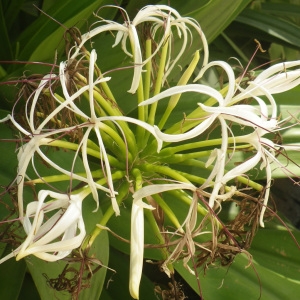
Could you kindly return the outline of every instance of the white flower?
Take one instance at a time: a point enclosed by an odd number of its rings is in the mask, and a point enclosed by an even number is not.
[[[190,84],[183,86],[175,86],[139,104],[142,105],[148,105],[168,97],[186,92],[194,92],[207,95],[214,99],[218,104],[218,106],[209,106],[199,103],[199,105],[206,116],[199,119],[199,125],[186,132],[178,134],[167,134],[163,132],[155,125],[155,130],[158,138],[166,142],[179,142],[199,136],[203,133],[218,119],[221,125],[222,141],[220,149],[215,149],[209,159],[208,165],[215,161],[214,167],[210,175],[201,187],[204,188],[213,184],[213,190],[210,197],[209,202],[211,208],[219,196],[220,190],[230,180],[238,176],[244,176],[248,171],[252,169],[262,160],[261,168],[266,169],[267,183],[260,221],[261,226],[263,226],[263,216],[269,195],[269,191],[271,180],[271,169],[270,164],[274,161],[278,162],[274,155],[274,144],[269,140],[263,137],[266,133],[277,131],[279,127],[277,111],[277,106],[272,94],[282,92],[292,88],[299,84],[300,80],[300,70],[295,70],[287,71],[287,69],[300,65],[299,61],[275,65],[260,73],[255,80],[248,82],[248,87],[244,89],[237,85],[233,70],[226,62],[216,61],[208,64],[202,69],[199,76],[201,77],[206,70],[213,66],[219,66],[227,73],[228,79],[228,90],[225,97],[218,91],[208,86],[200,84]],[[228,144],[228,131],[232,133],[227,123],[228,121],[232,123],[248,127],[254,130],[252,134],[241,137],[234,138],[236,143],[251,144],[256,151],[253,157],[225,174],[225,168]],[[248,98],[252,98],[257,102],[257,106],[238,103]],[[270,104],[270,109],[263,99],[258,96],[265,96]]]
[[[113,21],[105,20],[100,20],[103,24],[82,35],[80,44],[75,52],[71,57],[71,59],[75,58],[86,41],[101,33],[108,31],[110,32],[117,31],[114,47],[121,42],[124,53],[134,59],[134,73],[131,87],[129,91],[131,93],[135,93],[139,84],[143,66],[157,54],[157,53],[165,43],[168,43],[170,48],[171,48],[174,41],[173,36],[172,27],[175,27],[175,31],[180,39],[182,36],[182,46],[170,65],[171,57],[171,50],[169,50],[169,59],[166,66],[164,80],[166,78],[183,54],[187,46],[188,38],[190,31],[189,26],[196,30],[199,35],[203,45],[204,51],[204,66],[207,62],[208,58],[208,47],[206,39],[198,23],[194,19],[183,17],[174,9],[166,5],[149,5],[141,9],[132,21],[129,18],[125,10],[119,7],[126,17],[124,24],[120,24]],[[152,23],[151,34],[153,39],[161,32],[163,32],[163,36],[157,43],[156,51],[147,59],[143,59],[142,55],[141,44],[137,32],[137,27],[146,22]],[[131,51],[127,49],[127,39],[129,39]],[[107,7],[117,7],[111,5]],[[193,39],[192,34],[190,39]]]
[[[142,274],[143,263],[144,249],[144,208],[152,210],[154,209],[152,206],[147,204],[142,201],[142,199],[151,195],[159,193],[170,190],[179,189],[188,189],[195,190],[196,188],[192,184],[182,183],[175,184],[170,184],[152,185],[143,187],[137,190],[133,195],[133,201],[131,215],[131,228],[130,251],[130,267],[129,288],[131,296],[135,299],[139,299],[139,290],[140,282]]]
[[[18,155],[18,200],[19,216],[22,223],[23,215],[23,192],[24,184],[26,176],[27,169],[31,161],[34,166],[34,160],[37,154],[47,163],[53,168],[64,174],[68,176],[73,180],[78,180],[86,183],[91,187],[95,186],[95,188],[100,189],[108,193],[111,191],[109,189],[98,184],[93,181],[92,184],[89,177],[80,176],[74,173],[70,170],[65,169],[58,165],[50,159],[43,152],[40,148],[42,146],[49,146],[54,140],[46,137],[47,134],[43,135],[39,135],[35,136],[25,145],[20,147]],[[76,160],[76,154],[74,158]]]
[[[33,255],[47,261],[55,261],[63,258],[70,254],[72,250],[78,248],[81,244],[86,234],[85,227],[82,215],[82,201],[90,192],[85,191],[78,194],[61,194],[46,190],[41,190],[38,194],[38,201],[30,202],[27,207],[23,222],[24,229],[27,235],[25,241],[15,250],[10,254],[2,259],[0,263],[16,255],[16,259],[19,260],[29,255]],[[51,200],[46,201],[46,197],[51,197]],[[46,215],[50,213],[49,217]]]
[[[37,154],[53,168],[59,172],[69,176],[71,181],[76,179],[87,184],[90,188],[94,199],[97,205],[96,210],[99,204],[98,189],[99,189],[110,195],[113,208],[117,216],[120,212],[115,197],[117,193],[114,189],[110,165],[108,155],[101,135],[101,131],[106,121],[110,121],[114,123],[125,138],[122,128],[116,121],[120,121],[132,123],[142,127],[153,135],[157,141],[159,152],[162,146],[162,141],[157,138],[154,128],[145,122],[133,118],[122,116],[111,116],[97,117],[95,110],[94,89],[96,85],[102,82],[108,81],[110,77],[94,79],[95,62],[97,58],[96,51],[92,50],[90,55],[89,74],[89,79],[87,84],[79,89],[70,96],[67,86],[67,72],[66,68],[67,62],[60,63],[60,73],[59,77],[53,77],[51,74],[44,76],[34,94],[30,108],[26,104],[25,111],[26,119],[31,132],[29,132],[16,122],[13,116],[9,115],[1,122],[11,120],[18,130],[19,130],[31,140],[21,147],[18,154],[18,176],[19,180],[18,189],[18,197],[19,215],[22,221],[23,213],[23,187],[26,176],[27,169],[30,163],[34,166],[34,159]],[[67,170],[57,164],[47,157],[41,149],[41,146],[46,145],[50,146],[53,141],[57,140],[57,135],[62,135],[76,129],[79,126],[86,131],[79,143],[73,159],[74,164],[81,150],[84,168],[86,173],[86,177],[74,174],[71,170]],[[63,93],[64,99],[60,98],[55,94],[52,95],[57,102],[57,106],[49,113],[37,127],[35,117],[38,102],[43,89],[51,87],[52,82],[50,79],[59,78]],[[107,180],[107,187],[100,185],[94,181],[90,168],[87,147],[89,136],[92,131],[95,132],[98,143],[100,164]],[[75,113],[82,121],[81,125],[72,126],[56,129],[52,129],[50,124],[57,114],[61,112],[63,109],[67,109]],[[85,92],[89,92],[89,103],[90,113],[89,115],[80,108],[75,101]]]
[[[300,69],[292,70],[287,69],[300,66],[300,61],[292,61],[290,62],[279,63],[270,67],[263,71],[252,81],[248,81],[248,87],[244,90],[240,88],[238,89],[242,92],[234,97],[233,101],[238,101],[247,97],[250,97],[264,95],[266,90],[270,94],[282,93],[291,89],[299,85],[300,81]]]

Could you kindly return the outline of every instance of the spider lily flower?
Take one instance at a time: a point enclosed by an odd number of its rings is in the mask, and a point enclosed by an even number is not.
[[[211,126],[216,119],[221,117],[225,120],[229,120],[241,125],[245,125],[254,128],[258,127],[264,129],[266,132],[274,130],[277,126],[277,108],[276,103],[270,92],[268,91],[268,85],[271,81],[262,81],[267,85],[265,88],[260,81],[250,84],[255,87],[251,89],[246,89],[236,96],[235,95],[237,89],[235,77],[232,68],[226,62],[216,61],[208,64],[202,69],[204,71],[213,66],[217,66],[222,67],[228,76],[228,91],[225,97],[218,91],[208,86],[200,84],[190,84],[183,86],[175,86],[139,104],[140,106],[147,105],[154,103],[168,97],[186,92],[194,92],[207,95],[214,99],[218,102],[219,106],[215,107],[210,107],[201,103],[197,104],[202,108],[202,110],[208,113],[208,116],[204,118],[202,122],[189,131],[181,134],[165,134],[156,126],[154,126],[158,137],[166,142],[178,142],[193,138],[198,136]],[[253,105],[239,104],[237,103],[248,98],[252,97],[258,102],[258,107],[254,107]],[[271,113],[269,117],[268,107],[264,101],[255,94],[261,95],[265,95],[271,104]],[[272,69],[278,71],[279,67]],[[252,94],[253,90],[257,92]],[[288,77],[288,73],[285,75]],[[262,75],[260,78],[264,78]]]
[[[92,50],[90,55],[89,72],[89,79],[88,83],[79,89],[71,95],[70,94],[67,87],[69,75],[68,76],[67,68],[68,62],[61,62],[59,70],[59,76],[55,78],[59,79],[62,90],[64,96],[63,100],[58,98],[55,94],[52,95],[58,104],[56,108],[47,116],[45,118],[37,128],[35,128],[35,113],[37,106],[38,101],[41,94],[48,83],[50,78],[51,74],[45,76],[39,85],[35,92],[30,110],[26,115],[32,134],[39,134],[47,131],[47,126],[55,116],[65,108],[73,112],[84,120],[95,119],[94,103],[93,90],[97,84],[108,81],[112,78],[108,77],[101,77],[94,80],[93,79],[97,55],[95,50]],[[85,91],[88,91],[90,97],[89,101],[90,107],[90,111],[91,115],[89,116],[85,113],[76,105],[75,100],[79,98]]]
[[[272,66],[263,71],[252,81],[248,81],[248,87],[244,90],[239,87],[238,88],[241,92],[234,97],[232,102],[241,101],[239,100],[244,99],[247,97],[259,96],[264,95],[266,90],[270,94],[275,94],[284,92],[289,90],[297,86],[300,82],[300,69],[293,70],[289,70],[290,68],[299,67],[300,63],[299,61],[292,61],[290,62],[279,63]]]
[[[88,161],[86,149],[89,133],[94,129],[98,142],[100,153],[101,161],[103,161],[113,207],[116,215],[120,214],[119,208],[116,201],[115,195],[118,194],[114,190],[110,166],[107,154],[101,135],[100,129],[104,121],[113,121],[119,128],[122,132],[122,128],[117,123],[117,121],[123,121],[133,123],[149,131],[156,138],[158,145],[158,150],[159,152],[162,146],[162,141],[158,139],[152,126],[146,123],[136,119],[123,116],[117,116],[97,117],[94,106],[94,88],[98,83],[106,81],[110,79],[109,77],[103,78],[98,78],[94,81],[95,62],[96,64],[97,56],[96,52],[93,48],[90,55],[89,76],[88,84],[72,95],[69,94],[66,84],[67,75],[65,71],[65,67],[66,63],[62,64],[61,63],[60,74],[61,85],[64,93],[65,101],[60,103],[57,109],[53,111],[53,113],[48,116],[48,122],[59,109],[60,109],[70,106],[69,108],[82,118],[86,120],[86,124],[84,125],[87,129],[80,144],[82,146],[83,162],[91,190],[98,207],[99,200],[98,199],[97,186],[92,177]],[[88,116],[78,108],[74,102],[77,97],[85,91],[89,91],[89,96],[90,116]]]
[[[15,126],[30,138],[29,142],[21,147],[18,154],[19,168],[18,176],[21,178],[18,187],[19,211],[19,215],[22,221],[23,213],[23,187],[27,169],[31,161],[33,165],[34,156],[37,154],[52,167],[61,173],[70,176],[71,179],[76,179],[86,183],[90,188],[94,199],[97,205],[97,209],[99,204],[98,189],[110,194],[113,208],[117,216],[120,212],[115,197],[117,193],[114,189],[110,165],[106,149],[101,136],[101,129],[106,121],[110,121],[114,123],[122,133],[122,129],[117,122],[122,121],[133,123],[144,128],[148,131],[156,138],[158,145],[158,152],[162,146],[162,141],[157,137],[153,127],[146,123],[137,119],[123,116],[111,116],[97,117],[95,110],[93,90],[96,85],[102,82],[108,81],[110,77],[93,79],[94,75],[94,68],[97,57],[95,50],[92,50],[90,55],[89,76],[88,84],[77,90],[74,94],[70,95],[67,88],[66,62],[60,63],[60,73],[59,78],[64,96],[63,100],[53,94],[53,98],[57,101],[57,106],[42,121],[37,127],[35,124],[35,112],[37,108],[38,101],[43,90],[49,83],[50,75],[45,76],[40,83],[33,97],[32,103],[29,112],[25,107],[27,123],[32,132],[29,132],[24,129],[14,120],[13,116],[9,116],[1,121],[11,120]],[[62,135],[77,128],[74,126],[65,126],[64,128],[54,129],[49,125],[55,116],[65,108],[75,113],[83,122],[80,126],[85,132],[79,144],[73,160],[75,162],[81,149],[83,164],[87,177],[79,176],[59,166],[47,157],[40,148],[42,145],[50,145],[56,139],[57,135]],[[88,137],[93,130],[95,132],[99,147],[99,156],[103,170],[107,179],[107,188],[96,183],[92,176],[89,164],[87,149]],[[82,111],[74,101],[85,92],[89,92],[89,100],[90,116]]]
[[[143,187],[136,191],[133,195],[133,201],[131,215],[131,226],[130,263],[130,267],[129,288],[131,296],[135,299],[139,299],[139,287],[142,274],[144,251],[144,214],[143,210],[148,209],[152,210],[155,208],[143,202],[142,199],[155,194],[170,190],[179,189],[185,189],[196,190],[196,187],[194,185],[185,183],[177,183],[175,184],[166,184],[152,185]]]
[[[86,234],[85,227],[82,215],[82,202],[89,192],[84,191],[78,194],[71,195],[55,193],[51,191],[41,190],[38,194],[38,201],[29,203],[26,210],[23,224],[27,237],[21,247],[17,256],[17,260],[32,254],[44,260],[51,261],[55,261],[63,258],[70,254],[72,250],[80,246]],[[58,211],[44,222],[46,213],[58,210]],[[48,196],[56,200],[44,202]],[[32,222],[30,220],[31,216],[35,216]]]
[[[36,127],[35,124],[34,115],[39,97],[45,87],[49,82],[50,75],[47,75],[43,78],[34,95],[30,110],[26,115],[28,125],[32,132],[29,132],[16,122],[13,115],[9,115],[0,122],[4,122],[9,120],[24,134],[31,139],[29,142],[20,147],[18,155],[18,178],[20,178],[18,185],[18,198],[19,216],[22,223],[23,221],[23,191],[26,174],[30,162],[34,165],[33,161],[36,155],[38,155],[53,168],[62,173],[69,176],[72,179],[87,183],[91,190],[98,207],[98,188],[111,195],[112,204],[116,215],[119,215],[119,208],[116,202],[115,195],[118,193],[114,191],[110,167],[105,147],[102,140],[100,130],[103,121],[112,121],[118,126],[117,121],[121,121],[130,122],[143,127],[155,136],[158,143],[158,152],[162,146],[162,141],[157,138],[153,127],[146,123],[136,119],[122,116],[104,117],[97,118],[94,109],[93,89],[95,85],[101,82],[109,80],[109,78],[101,78],[93,81],[94,66],[96,59],[96,53],[93,49],[91,55],[89,73],[89,84],[83,87],[72,95],[69,95],[66,85],[65,63],[61,63],[60,68],[60,80],[65,99],[62,101],[56,97],[58,105],[49,115],[45,117],[41,124]],[[86,173],[86,177],[81,176],[74,174],[71,170],[67,170],[61,167],[47,157],[40,148],[51,144],[54,140],[56,135],[71,131],[77,126],[73,126],[59,129],[47,129],[47,125],[55,115],[65,108],[70,109],[87,122],[80,125],[82,128],[86,127],[86,131],[79,145],[74,157],[74,163],[81,148],[82,152],[83,163]],[[87,146],[89,133],[93,130],[95,131],[100,149],[99,154],[100,159],[104,161],[104,166],[106,170],[106,176],[108,184],[107,188],[96,183],[93,179],[88,161]],[[86,115],[73,101],[86,91],[89,91],[90,111],[90,116]],[[53,135],[54,139],[50,139]]]
[[[186,92],[194,92],[207,95],[216,100],[219,106],[209,106],[199,103],[200,108],[208,114],[201,122],[189,131],[179,134],[167,134],[163,132],[155,125],[155,130],[159,138],[166,142],[178,142],[197,137],[210,127],[214,121],[218,119],[221,125],[222,140],[221,149],[215,149],[212,154],[215,155],[209,159],[210,163],[215,160],[215,165],[210,175],[202,186],[204,188],[212,184],[214,179],[214,186],[209,201],[210,206],[212,208],[217,198],[218,199],[221,188],[230,180],[238,176],[244,176],[246,172],[252,169],[262,160],[261,168],[265,168],[267,176],[267,191],[264,197],[264,204],[260,218],[260,223],[263,227],[263,215],[267,202],[271,178],[271,169],[270,164],[274,161],[274,157],[273,153],[274,145],[271,141],[262,137],[267,133],[277,131],[279,126],[277,112],[277,105],[271,93],[276,93],[287,90],[285,83],[291,88],[298,84],[300,76],[300,71],[286,71],[286,68],[298,66],[299,62],[288,63],[286,67],[284,64],[279,64],[264,71],[253,81],[249,82],[249,86],[244,90],[237,85],[233,71],[227,63],[218,61],[207,64],[202,71],[205,72],[209,67],[216,66],[222,67],[228,76],[228,91],[225,97],[218,91],[208,86],[200,84],[189,84],[185,86],[179,86],[173,87],[141,103],[140,105],[148,105],[167,97]],[[248,144],[250,143],[256,151],[256,154],[246,162],[226,173],[225,172],[226,155],[228,146],[228,134],[229,126],[226,125],[228,121],[237,124],[248,127],[253,129],[253,133],[245,139],[238,137],[235,142]],[[239,102],[251,97],[257,102],[257,106],[245,104],[239,104]],[[265,101],[258,97],[263,95],[267,97],[271,109],[269,109]],[[237,88],[241,92],[235,95]],[[285,71],[284,75],[279,73]],[[278,77],[281,81],[279,85]]]
[[[19,260],[29,255],[34,255],[39,258],[48,261],[56,261],[61,259],[70,254],[72,250],[78,248],[81,244],[86,234],[85,227],[82,215],[82,201],[90,192],[84,191],[80,193],[70,195],[57,193],[46,190],[41,190],[38,194],[38,201],[29,203],[26,210],[26,214],[23,219],[23,226],[27,236],[24,242],[17,249],[7,256],[2,259],[0,263],[16,255],[16,259]],[[46,197],[50,197],[53,199],[46,202]],[[49,219],[46,215],[50,213]]]
[[[133,57],[134,63],[134,74],[130,90],[127,92],[135,93],[138,87],[140,80],[143,66],[156,55],[161,48],[167,43],[171,48],[173,41],[173,35],[172,28],[174,26],[179,38],[182,38],[182,46],[170,65],[171,57],[171,51],[169,51],[169,57],[165,73],[165,79],[174,67],[184,52],[187,46],[188,38],[190,31],[189,27],[193,28],[199,35],[203,45],[204,51],[204,66],[208,60],[208,47],[206,39],[199,24],[194,19],[183,17],[174,9],[166,5],[152,5],[146,6],[140,10],[132,21],[129,18],[126,11],[119,7],[110,5],[106,7],[115,7],[122,10],[126,18],[124,24],[120,24],[109,20],[101,20],[100,23],[105,23],[82,35],[80,44],[75,52],[71,57],[71,59],[77,56],[82,46],[90,39],[104,32],[108,32],[117,31],[114,47],[121,43],[122,49],[127,56]],[[137,27],[142,24],[147,22],[152,23],[151,30],[151,35],[154,40],[160,29],[163,33],[162,37],[157,43],[156,51],[147,59],[143,59],[142,55],[141,44],[137,32]],[[129,40],[131,47],[131,51],[127,49],[127,40]],[[192,34],[190,39],[193,39]]]
[[[73,173],[71,170],[67,170],[61,167],[47,157],[39,147],[51,145],[53,139],[48,138],[43,135],[36,135],[26,144],[19,149],[18,156],[18,177],[20,180],[18,183],[18,199],[19,215],[22,223],[23,213],[23,192],[24,184],[26,176],[26,171],[31,161],[33,166],[34,164],[33,162],[36,154],[38,155],[47,163],[53,168],[75,180],[77,179],[82,182],[86,182],[89,187],[95,185],[96,188],[108,193],[111,191],[107,188],[102,186],[94,182],[92,185],[90,179]]]

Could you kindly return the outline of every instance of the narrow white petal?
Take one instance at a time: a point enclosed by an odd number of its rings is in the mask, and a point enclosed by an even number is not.
[[[32,244],[34,238],[36,231],[35,233],[36,226],[39,220],[39,214],[43,204],[45,200],[49,193],[47,192],[49,191],[41,190],[38,194],[38,203],[36,213],[33,220],[32,225],[29,231],[25,240],[21,246],[20,250],[17,256],[17,260],[23,257],[24,257],[25,252],[29,245]]]
[[[131,296],[135,299],[139,299],[139,289],[142,273],[143,265],[144,243],[144,213],[142,207],[133,203],[132,205],[131,218],[131,229],[130,252],[130,264],[129,285],[129,289]]]
[[[259,162],[262,156],[261,152],[259,151],[251,158],[240,164],[236,167],[226,173],[222,179],[222,183],[225,184],[232,179],[236,178],[238,176],[242,176],[248,172],[248,171],[253,169]]]
[[[258,83],[270,77],[279,72],[285,74],[287,69],[290,68],[298,66],[300,66],[300,61],[298,60],[299,61],[294,61],[279,63],[272,66],[268,68],[262,72],[256,77],[254,81]]]
[[[235,92],[235,76],[232,67],[227,63],[223,61],[212,61],[203,67],[200,73],[197,78],[195,78],[194,82],[198,80],[199,79],[199,75],[202,76],[206,70],[212,67],[213,66],[218,66],[222,68],[226,73],[228,78],[228,91],[226,96],[224,100],[224,104],[225,106],[227,102],[230,101],[233,96]]]
[[[70,58],[70,60],[71,60],[77,57],[78,54],[81,50],[81,48],[87,41],[95,36],[104,32],[117,31],[127,31],[127,28],[123,25],[111,21],[107,23],[109,24],[102,25],[95,28],[86,33],[81,36],[81,43],[77,48],[76,50]]]
[[[69,206],[62,216],[55,224],[48,233],[47,233],[42,237],[36,241],[34,241],[34,245],[37,246],[41,245],[45,245],[56,239],[58,237],[64,232],[66,231],[66,229],[72,226],[76,226],[77,220],[78,220],[82,213],[81,208],[81,200],[78,201],[70,200],[70,204]]]
[[[199,84],[188,84],[190,85],[178,86],[172,87],[145,101],[144,101],[138,105],[140,106],[149,105],[162,99],[165,98],[172,96],[176,94],[180,94],[186,92],[196,92],[201,94],[205,94],[209,96],[214,98],[222,105],[224,101],[223,96],[216,90],[208,86],[203,85]]]
[[[82,159],[87,178],[87,182],[90,188],[94,199],[96,203],[96,209],[98,209],[99,203],[99,198],[96,184],[95,183],[89,166],[89,162],[87,152],[87,143],[90,132],[93,128],[93,126],[90,126],[85,133],[81,141],[79,146],[81,146],[82,154]]]
[[[167,191],[178,189],[188,189],[194,191],[196,190],[196,188],[193,184],[181,183],[175,183],[173,184],[157,184],[145,186],[138,190],[133,194],[133,199],[135,200],[144,198],[149,196]]]
[[[89,90],[89,94],[90,112],[91,118],[92,120],[96,119],[96,116],[94,108],[94,84],[93,86],[94,78],[94,66],[97,59],[97,54],[94,48],[91,52],[90,56],[89,69],[89,76],[88,80]]]
[[[9,121],[11,121],[13,124],[17,129],[18,130],[26,136],[30,136],[32,134],[26,130],[20,125],[18,124],[16,120],[15,120],[13,115],[8,114],[5,118],[1,119],[0,122],[1,123]]]
[[[94,129],[98,140],[98,142],[100,149],[100,158],[104,163],[105,171],[105,175],[107,179],[107,183],[110,193],[111,200],[113,209],[114,209],[116,216],[120,215],[120,210],[118,204],[116,200],[116,196],[117,192],[114,191],[114,187],[112,177],[110,165],[106,151],[104,143],[103,143],[99,128],[95,127]]]
[[[265,166],[266,172],[266,182],[264,198],[263,205],[261,211],[259,220],[261,228],[262,227],[264,227],[264,222],[263,220],[264,214],[267,208],[268,200],[269,199],[272,177],[270,161],[269,160],[267,156],[266,161],[266,168]]]
[[[40,98],[39,97],[41,93],[46,86],[52,79],[56,79],[57,78],[56,75],[50,74],[46,74],[40,82],[38,87],[34,93],[34,95],[31,106],[30,112],[29,119],[27,119],[29,125],[32,132],[39,132],[40,129],[39,128],[35,129],[34,122],[35,124],[35,120],[36,106],[37,102]]]
[[[198,136],[203,133],[206,129],[208,129],[213,122],[217,118],[218,114],[213,114],[210,116],[201,123],[189,131],[185,133],[179,134],[166,134],[160,131],[160,129],[156,126],[154,126],[154,127],[157,137],[163,141],[168,142],[178,142],[193,138]]]
[[[141,49],[139,41],[139,38],[136,29],[133,25],[129,25],[128,30],[129,38],[133,49],[134,63],[134,73],[131,87],[129,91],[127,92],[131,93],[135,93],[138,87],[140,82],[143,64],[142,59]]]
[[[217,159],[218,169],[216,174],[215,183],[213,189],[213,190],[209,199],[209,205],[212,209],[213,207],[216,199],[219,192],[223,185],[222,181],[223,175],[224,177],[225,166],[226,156],[228,145],[228,136],[227,125],[224,119],[220,115],[219,120],[221,125],[222,137],[222,142],[220,151],[218,153]]]

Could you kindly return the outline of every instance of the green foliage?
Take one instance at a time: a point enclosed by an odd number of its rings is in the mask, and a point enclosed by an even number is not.
[[[263,230],[259,230],[252,244],[250,253],[252,257],[240,253],[229,267],[211,266],[205,272],[199,271],[199,281],[203,294],[204,298],[237,300],[246,297],[249,299],[260,299],[265,300],[272,299],[276,300],[285,299],[294,299],[295,295],[299,289],[299,245],[297,246],[294,241],[284,228],[280,226]],[[179,263],[175,268],[182,276],[197,292],[199,288],[198,283],[193,276],[184,269]],[[294,236],[299,242],[300,236],[299,231],[293,231]]]
[[[249,6],[250,0],[216,0],[198,1],[195,7],[195,1],[172,0],[170,4],[182,14],[197,19],[213,48],[211,55],[226,60],[232,56],[238,56],[245,66],[254,51],[255,45],[252,40],[257,39],[271,52],[254,58],[253,63],[257,65],[270,59],[295,57],[299,59],[300,33],[300,4],[275,3],[266,1],[256,6]],[[54,64],[64,58],[64,33],[66,29],[75,26],[87,31],[93,19],[92,13],[104,5],[115,3],[110,0],[92,1],[88,0],[44,1],[41,7],[45,14],[31,7],[34,1],[13,0],[0,2],[0,35],[2,39],[2,45],[0,49],[0,75],[3,82],[16,78],[29,71],[39,73],[49,72],[52,66],[7,63],[8,61],[43,62]],[[299,249],[285,228],[277,226],[259,230],[250,251],[253,258],[240,253],[230,267],[210,266],[205,275],[202,270],[198,269],[199,277],[198,281],[180,264],[176,264],[175,268],[182,278],[183,284],[189,286],[198,294],[202,293],[205,299],[243,299],[247,294],[247,299],[281,299],[293,299],[300,287],[299,276]],[[70,299],[70,295],[65,291],[73,288],[73,280],[79,273],[83,275],[82,285],[84,288],[78,299],[116,299],[122,295],[122,299],[131,299],[128,292],[129,257],[129,245],[114,236],[108,237],[109,233],[103,230],[87,254],[95,260],[83,263],[84,253],[78,253],[78,260],[51,263],[42,261],[34,257],[28,257],[26,261],[16,262],[12,259],[0,266],[0,294],[3,299],[22,299],[20,293],[30,285],[25,278],[26,272],[30,273],[41,299]],[[1,164],[0,183],[3,187],[8,186],[14,177],[16,165],[15,144],[0,142]],[[124,239],[129,239],[130,227],[130,203],[125,201],[121,209],[121,216],[111,218],[107,225],[113,232],[118,232]],[[117,67],[124,57],[110,48],[112,36],[107,35],[94,43],[110,45],[100,55],[99,60],[104,72]],[[84,210],[87,230],[90,235],[95,223],[99,222],[109,206],[107,202],[103,203],[97,213],[88,213],[96,208],[93,200],[90,196],[84,202]],[[281,111],[293,112],[298,109],[299,87],[276,97]],[[1,118],[8,113],[13,106],[16,95],[11,86],[0,85],[1,105]],[[141,290],[141,299],[154,299],[155,280],[148,274],[143,274]],[[166,4],[170,1],[124,1],[124,5],[130,15],[134,15],[139,6],[160,3]],[[117,98],[122,98],[120,94],[130,85],[130,78],[125,76],[121,72],[114,77],[113,83],[119,87],[115,94]],[[186,113],[192,110],[198,100],[188,96],[174,110],[173,118],[182,115],[183,106]],[[282,134],[284,143],[299,142],[298,129],[292,128]],[[123,17],[117,10],[106,8],[97,12],[102,18],[119,19]],[[122,110],[130,115],[137,114],[136,103],[130,100],[129,94],[126,102],[120,104]],[[176,215],[182,215],[189,206],[175,203],[170,196],[166,201]],[[1,197],[0,216],[4,220],[8,214],[6,204],[12,206],[10,196]],[[161,252],[157,249],[145,249],[145,259],[161,260]],[[151,231],[151,220],[147,218],[145,226],[146,242],[150,244],[158,237],[146,233]],[[60,274],[66,276],[64,292],[57,290],[55,284]],[[57,157],[63,166],[72,163],[72,157],[66,152]],[[10,129],[1,125],[1,139],[14,138]],[[211,74],[210,83],[214,84],[220,78],[219,74]],[[5,247],[5,242],[0,249],[3,257],[5,252],[11,251],[11,247]],[[100,264],[104,265],[88,280],[87,278]],[[159,119],[166,108],[163,103],[158,112]],[[292,170],[293,174],[299,175],[300,171],[297,164]],[[190,62],[191,57],[186,54],[183,67]],[[299,231],[292,229],[295,239],[300,239]],[[275,170],[275,176],[282,177],[287,175]],[[298,164],[299,158],[295,155],[290,158]],[[106,268],[108,266],[115,270],[117,274]],[[82,167],[80,160],[77,171]],[[73,289],[72,293],[76,296],[77,291]],[[175,71],[172,78],[177,78]],[[195,52],[196,47],[189,52]]]

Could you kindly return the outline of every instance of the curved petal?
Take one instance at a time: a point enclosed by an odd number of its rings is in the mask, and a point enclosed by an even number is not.
[[[188,189],[194,191],[196,190],[196,188],[193,184],[183,183],[176,183],[172,184],[157,184],[145,186],[136,191],[133,195],[133,198],[135,202],[137,199],[141,199],[149,196],[167,191],[179,189]]]
[[[139,299],[139,288],[142,274],[144,250],[144,216],[143,207],[134,203],[133,202],[131,213],[131,227],[130,250],[130,264],[129,285],[129,289],[131,296],[135,299]]]
[[[218,101],[220,105],[222,105],[224,101],[223,97],[220,92],[208,86],[207,86],[200,84],[190,84],[182,86],[177,86],[170,88],[147,100],[146,100],[139,104],[139,106],[149,105],[162,99],[165,98],[172,96],[176,94],[180,94],[186,92],[196,92],[198,93],[207,95],[214,98]]]
[[[143,64],[142,59],[141,48],[138,35],[136,29],[133,25],[129,25],[128,28],[128,33],[133,53],[134,61],[134,73],[131,87],[129,91],[127,92],[131,93],[135,93],[139,85],[141,78]]]
[[[27,237],[19,249],[16,259],[18,260],[31,254],[46,260],[53,261],[60,259],[66,256],[75,248],[79,247],[86,235],[84,223],[82,217],[82,202],[88,193],[84,192],[74,195],[61,194],[45,190],[41,190],[38,195],[39,202],[35,203],[31,203],[27,206],[26,217],[27,218],[26,225]],[[51,211],[60,206],[63,208],[53,215],[43,224],[45,212]],[[45,204],[45,201],[48,196],[58,199]],[[34,221],[30,224],[29,217],[34,214]],[[50,254],[46,252],[54,252],[54,254]],[[79,229],[79,234],[77,233],[77,229]],[[56,240],[60,237],[60,241]]]
[[[189,131],[185,133],[181,134],[166,134],[160,131],[160,129],[156,126],[154,126],[154,127],[157,137],[163,141],[168,142],[178,142],[193,138],[198,136],[204,132],[214,121],[217,118],[218,114],[213,114],[210,116],[201,123]]]
[[[206,71],[206,70],[210,68],[210,67],[217,66],[221,67],[226,73],[228,78],[228,91],[226,97],[225,97],[223,105],[227,105],[227,104],[231,99],[234,95],[235,91],[235,76],[232,67],[227,63],[223,61],[212,61],[203,67],[200,73],[194,80],[194,82],[198,80]]]

